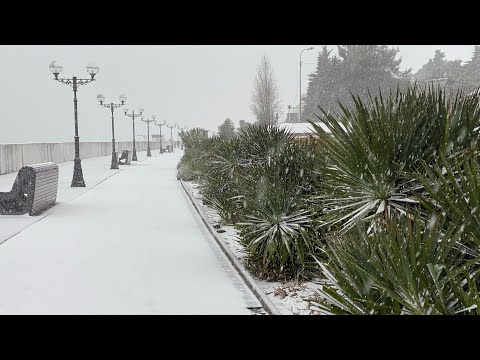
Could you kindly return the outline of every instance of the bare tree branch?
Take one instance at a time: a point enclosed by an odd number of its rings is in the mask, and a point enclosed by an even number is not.
[[[273,70],[268,57],[264,55],[257,69],[257,74],[254,83],[254,89],[251,96],[251,103],[250,108],[259,123],[268,123],[273,124],[277,122],[277,115],[281,110],[281,106],[279,98],[279,90],[277,81],[274,76]]]

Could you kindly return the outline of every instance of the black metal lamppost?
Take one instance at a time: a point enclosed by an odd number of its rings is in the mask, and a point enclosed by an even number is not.
[[[163,123],[159,123],[155,122],[155,125],[159,127],[160,131],[160,139],[159,137],[160,143],[160,153],[163,153],[162,142],[162,133],[161,129],[163,125],[166,125],[166,121],[163,121]]]
[[[174,151],[173,148],[173,140],[172,129],[176,127],[177,126],[176,124],[172,125],[167,124],[166,126],[169,128],[170,128],[171,132],[171,149],[172,153]]]
[[[149,134],[149,130],[150,122],[154,122],[155,120],[155,115],[152,115],[152,119],[148,119],[144,120],[143,116],[141,117],[141,121],[147,123],[147,157],[151,157],[150,145],[149,138],[150,138]]]
[[[73,178],[71,183],[71,187],[85,187],[85,181],[84,181],[79,152],[78,120],[77,103],[77,90],[80,85],[84,85],[93,81],[95,76],[99,71],[99,67],[91,63],[87,65],[86,70],[90,75],[92,79],[79,79],[75,76],[71,78],[57,78],[63,69],[56,61],[52,61],[49,66],[50,71],[55,75],[54,81],[55,80],[67,85],[71,85],[74,93],[74,112],[75,134],[74,138],[75,144],[75,150],[74,167]]]
[[[128,108],[124,108],[124,114],[127,116],[132,118],[133,130],[133,148],[132,161],[138,161],[137,159],[135,143],[135,124],[134,126],[135,117],[141,116],[144,110],[143,108],[139,108],[138,111],[139,112],[137,115],[133,109],[131,114],[128,114]]]
[[[119,169],[118,164],[118,159],[115,147],[114,123],[114,109],[123,106],[127,98],[124,94],[120,95],[119,98],[121,102],[121,104],[114,104],[113,102],[109,104],[103,104],[104,100],[105,102],[105,97],[102,93],[97,96],[97,100],[99,101],[101,106],[112,109],[111,110],[112,128],[112,153],[111,168],[109,169]]]

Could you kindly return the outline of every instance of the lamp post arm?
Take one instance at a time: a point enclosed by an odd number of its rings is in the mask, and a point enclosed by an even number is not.
[[[73,79],[63,78],[55,78],[53,79],[63,84],[69,85],[73,85]]]
[[[84,85],[89,83],[95,81],[95,79],[77,79],[77,86]]]
[[[122,104],[112,104],[114,103],[106,104],[102,104],[104,103],[98,105],[111,109],[109,108],[115,109],[120,107],[124,105]]]
[[[70,85],[74,85],[73,79],[67,78],[57,78],[53,80],[55,80],[63,84]],[[95,81],[95,79],[76,79],[76,81],[75,82],[77,87],[81,85],[84,85],[93,81]]]

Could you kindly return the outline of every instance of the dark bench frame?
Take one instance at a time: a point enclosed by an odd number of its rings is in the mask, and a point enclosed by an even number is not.
[[[131,163],[132,157],[132,153],[130,149],[125,149],[127,150],[123,150],[121,157],[119,159],[118,164],[121,165],[130,165]],[[124,162],[120,161],[122,160],[126,160]]]
[[[0,192],[0,215],[22,215],[28,213],[32,216],[37,215],[55,205],[58,188],[58,178],[59,172],[58,165],[52,162],[37,164],[22,167],[19,171],[10,192]]]

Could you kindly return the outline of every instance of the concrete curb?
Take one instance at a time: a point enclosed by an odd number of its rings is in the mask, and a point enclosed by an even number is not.
[[[209,223],[198,202],[185,186],[183,180],[179,179],[182,187],[197,211],[202,220],[213,237],[238,273],[263,306],[268,313],[272,315],[281,315],[280,311],[275,306],[273,303],[255,281],[253,278],[243,266],[235,255],[224,242],[217,233],[211,224]]]

